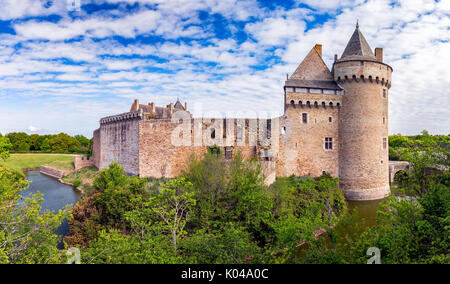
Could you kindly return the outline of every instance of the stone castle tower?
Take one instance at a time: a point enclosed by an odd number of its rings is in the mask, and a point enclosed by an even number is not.
[[[388,133],[388,90],[391,85],[391,74],[393,70],[389,65],[383,63],[383,52],[382,48],[376,48],[374,54],[362,34],[357,23],[356,29],[339,60],[336,54],[333,69],[334,80],[345,90],[342,99],[343,106],[340,111],[339,132],[340,141],[339,158],[339,176],[341,181],[340,185],[348,199],[357,200],[381,199],[390,193],[389,178]]]
[[[333,67],[329,69],[322,58],[322,45],[318,44],[313,47],[292,75],[287,78],[284,87],[285,112],[281,118],[193,118],[186,105],[178,101],[159,108],[153,103],[141,104],[136,99],[128,112],[102,118],[99,129],[94,131],[93,156],[90,161],[78,161],[80,166],[93,165],[102,170],[113,162],[119,162],[128,174],[144,177],[176,177],[182,172],[192,155],[201,155],[209,151],[209,146],[219,147],[225,159],[231,159],[235,153],[240,152],[244,158],[256,158],[262,161],[266,183],[271,184],[277,176],[319,176],[325,172],[340,178],[340,186],[348,200],[370,200],[382,198],[390,194],[388,148],[388,90],[391,84],[392,68],[383,62],[382,48],[372,50],[357,26],[341,57],[335,56]]]

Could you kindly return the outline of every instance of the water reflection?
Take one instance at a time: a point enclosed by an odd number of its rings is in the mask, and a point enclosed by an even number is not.
[[[20,193],[24,196],[27,196],[31,194],[35,194],[39,191],[43,195],[42,210],[46,210],[46,209],[57,212],[58,210],[63,209],[68,205],[75,205],[81,198],[81,193],[70,186],[62,184],[55,179],[42,174],[38,171],[28,171],[26,174],[28,181],[31,181],[29,188]],[[66,236],[69,232],[69,226],[67,220],[54,232],[59,235]],[[62,243],[57,247],[61,248]]]

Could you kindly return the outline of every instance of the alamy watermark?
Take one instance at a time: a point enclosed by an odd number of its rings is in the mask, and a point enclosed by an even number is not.
[[[381,253],[379,248],[375,247],[372,247],[368,249],[366,255],[371,257],[368,259],[367,264],[381,264]]]
[[[75,12],[75,11],[77,12],[81,11],[81,0],[67,0],[67,7],[68,11]]]

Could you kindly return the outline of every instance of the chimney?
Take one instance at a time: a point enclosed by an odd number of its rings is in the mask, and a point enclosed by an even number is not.
[[[185,106],[184,107],[186,112],[187,110],[187,102],[185,102]]]
[[[316,44],[314,48],[315,48],[318,53],[319,53],[320,57],[322,57],[322,45],[320,44]]]
[[[334,56],[334,62],[337,62],[338,58],[338,56],[336,53]]]
[[[154,102],[150,102],[152,103],[148,103],[149,108],[150,106],[150,110],[153,114],[155,111],[155,106]]]
[[[377,47],[376,49],[375,47],[375,57],[376,57],[378,61],[383,62],[383,48],[381,48]]]
[[[133,112],[138,110],[139,108],[139,100],[137,99],[135,99],[133,105],[131,107],[130,112]]]

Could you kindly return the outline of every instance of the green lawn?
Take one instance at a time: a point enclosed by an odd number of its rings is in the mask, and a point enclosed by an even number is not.
[[[74,168],[73,162],[74,158],[74,155],[68,154],[13,154],[5,161],[0,161],[0,165],[3,165],[15,169],[20,170],[24,168],[37,168],[44,165],[47,165],[54,168],[62,170],[73,170]]]

